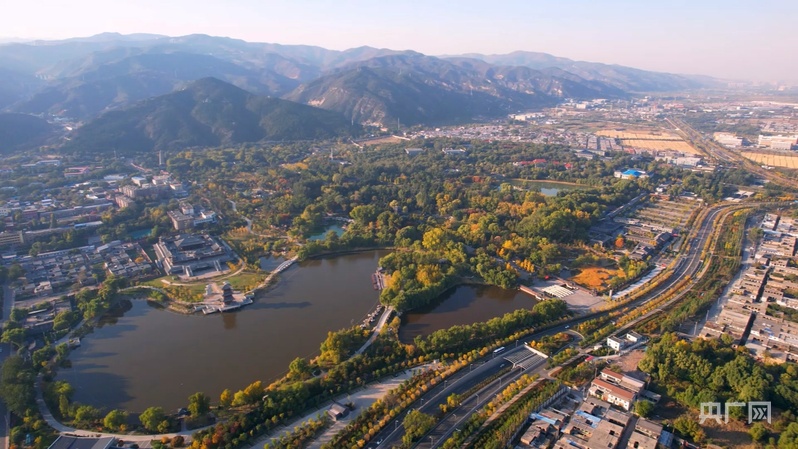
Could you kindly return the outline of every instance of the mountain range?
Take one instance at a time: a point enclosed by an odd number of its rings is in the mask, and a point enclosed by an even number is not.
[[[276,97],[341,114],[345,121],[381,126],[454,123],[553,105],[565,99],[624,98],[633,93],[701,88],[715,82],[711,78],[650,72],[622,66],[575,61],[541,53],[517,52],[505,55],[474,54],[434,57],[415,52],[362,47],[341,51],[312,46],[253,43],[235,39],[200,35],[173,37],[144,34],[125,35],[106,33],[90,37],[0,45],[0,110],[49,117],[59,117],[92,125],[94,121],[117,122],[129,114],[131,130],[141,117],[143,106],[154,108],[152,99],[188,88],[193,81],[211,77],[245,90],[255,97]],[[192,139],[177,139],[170,144],[157,137],[150,143],[156,147],[186,144]],[[308,113],[318,118],[314,109],[290,109],[292,114]],[[250,136],[264,138],[269,136],[253,130]],[[225,93],[243,95],[231,89],[217,89]],[[87,142],[81,138],[69,142],[70,149],[78,142]],[[288,112],[287,105],[276,109]],[[166,123],[156,129],[169,128]],[[241,136],[241,129],[232,135]]]
[[[177,150],[190,147],[210,147],[251,142],[283,140],[309,140],[326,139],[351,133],[350,124],[341,114],[281,99],[255,95],[237,87],[214,78],[203,78],[178,91],[141,101],[130,107],[105,113],[78,129],[63,148],[67,152],[96,153],[111,149],[125,153],[158,150]]]

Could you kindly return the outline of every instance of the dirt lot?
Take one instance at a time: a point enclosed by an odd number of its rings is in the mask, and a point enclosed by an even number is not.
[[[624,372],[632,372],[637,370],[638,363],[642,360],[645,354],[643,351],[638,349],[628,353],[617,359],[613,361],[614,364],[618,364]]]
[[[600,289],[604,287],[607,280],[619,273],[619,270],[608,269],[603,267],[585,267],[579,269],[579,273],[571,278],[570,280],[588,289]]]
[[[385,144],[390,144],[399,143],[403,141],[403,140],[397,137],[391,136],[387,136],[389,137],[384,137],[371,139],[359,142],[360,144],[365,146]]]

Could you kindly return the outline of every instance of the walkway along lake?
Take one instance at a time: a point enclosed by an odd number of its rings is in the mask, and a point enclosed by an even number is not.
[[[325,259],[305,261],[282,273],[277,284],[253,304],[238,312],[203,316],[185,316],[157,308],[144,301],[132,301],[124,315],[111,320],[81,341],[82,346],[71,354],[72,368],[60,370],[57,378],[70,382],[75,388],[75,401],[109,409],[118,408],[139,412],[150,406],[161,406],[170,411],[186,405],[188,396],[198,391],[206,392],[215,403],[223,389],[239,390],[257,379],[268,383],[284,374],[290,362],[297,356],[310,358],[316,355],[328,332],[359,323],[377,304],[378,294],[371,286],[371,277],[385,251],[370,251]],[[520,308],[531,308],[536,301],[524,293],[492,287],[460,286],[450,291],[429,308],[405,315],[400,337],[407,342],[416,336],[454,325],[483,321]]]

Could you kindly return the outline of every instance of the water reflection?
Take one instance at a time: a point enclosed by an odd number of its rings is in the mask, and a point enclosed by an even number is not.
[[[400,332],[400,340],[406,343],[412,342],[415,337],[421,335],[428,335],[436,330],[448,328],[455,325],[469,324],[486,320],[523,308],[531,308],[537,302],[530,296],[517,290],[508,290],[490,286],[460,286],[443,295],[440,300],[424,308],[413,311],[404,315]]]

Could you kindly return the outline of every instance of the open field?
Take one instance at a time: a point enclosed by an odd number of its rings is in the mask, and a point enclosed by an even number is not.
[[[615,138],[620,140],[622,145],[625,146],[649,150],[660,151],[673,151],[694,154],[702,154],[679,136],[668,131],[634,130],[623,130],[605,129],[595,133],[600,136]]]
[[[665,131],[632,130],[625,130],[621,131],[611,130],[601,130],[595,133],[600,136],[616,138],[623,140],[659,140],[682,141],[681,137],[675,134]]]
[[[362,145],[367,146],[372,145],[389,144],[393,144],[402,142],[403,140],[397,137],[393,136],[386,136],[388,137],[383,137],[366,140],[358,142]]]
[[[625,147],[631,147],[650,150],[661,151],[674,151],[693,154],[699,154],[701,153],[685,141],[677,140],[650,140],[628,139],[622,139],[621,144]]]
[[[601,289],[610,278],[618,274],[619,270],[608,269],[603,267],[586,267],[582,268],[579,268],[579,273],[570,280],[588,289]]]
[[[798,156],[781,155],[749,152],[741,152],[742,156],[759,164],[778,167],[782,167],[792,169],[798,169]]]

